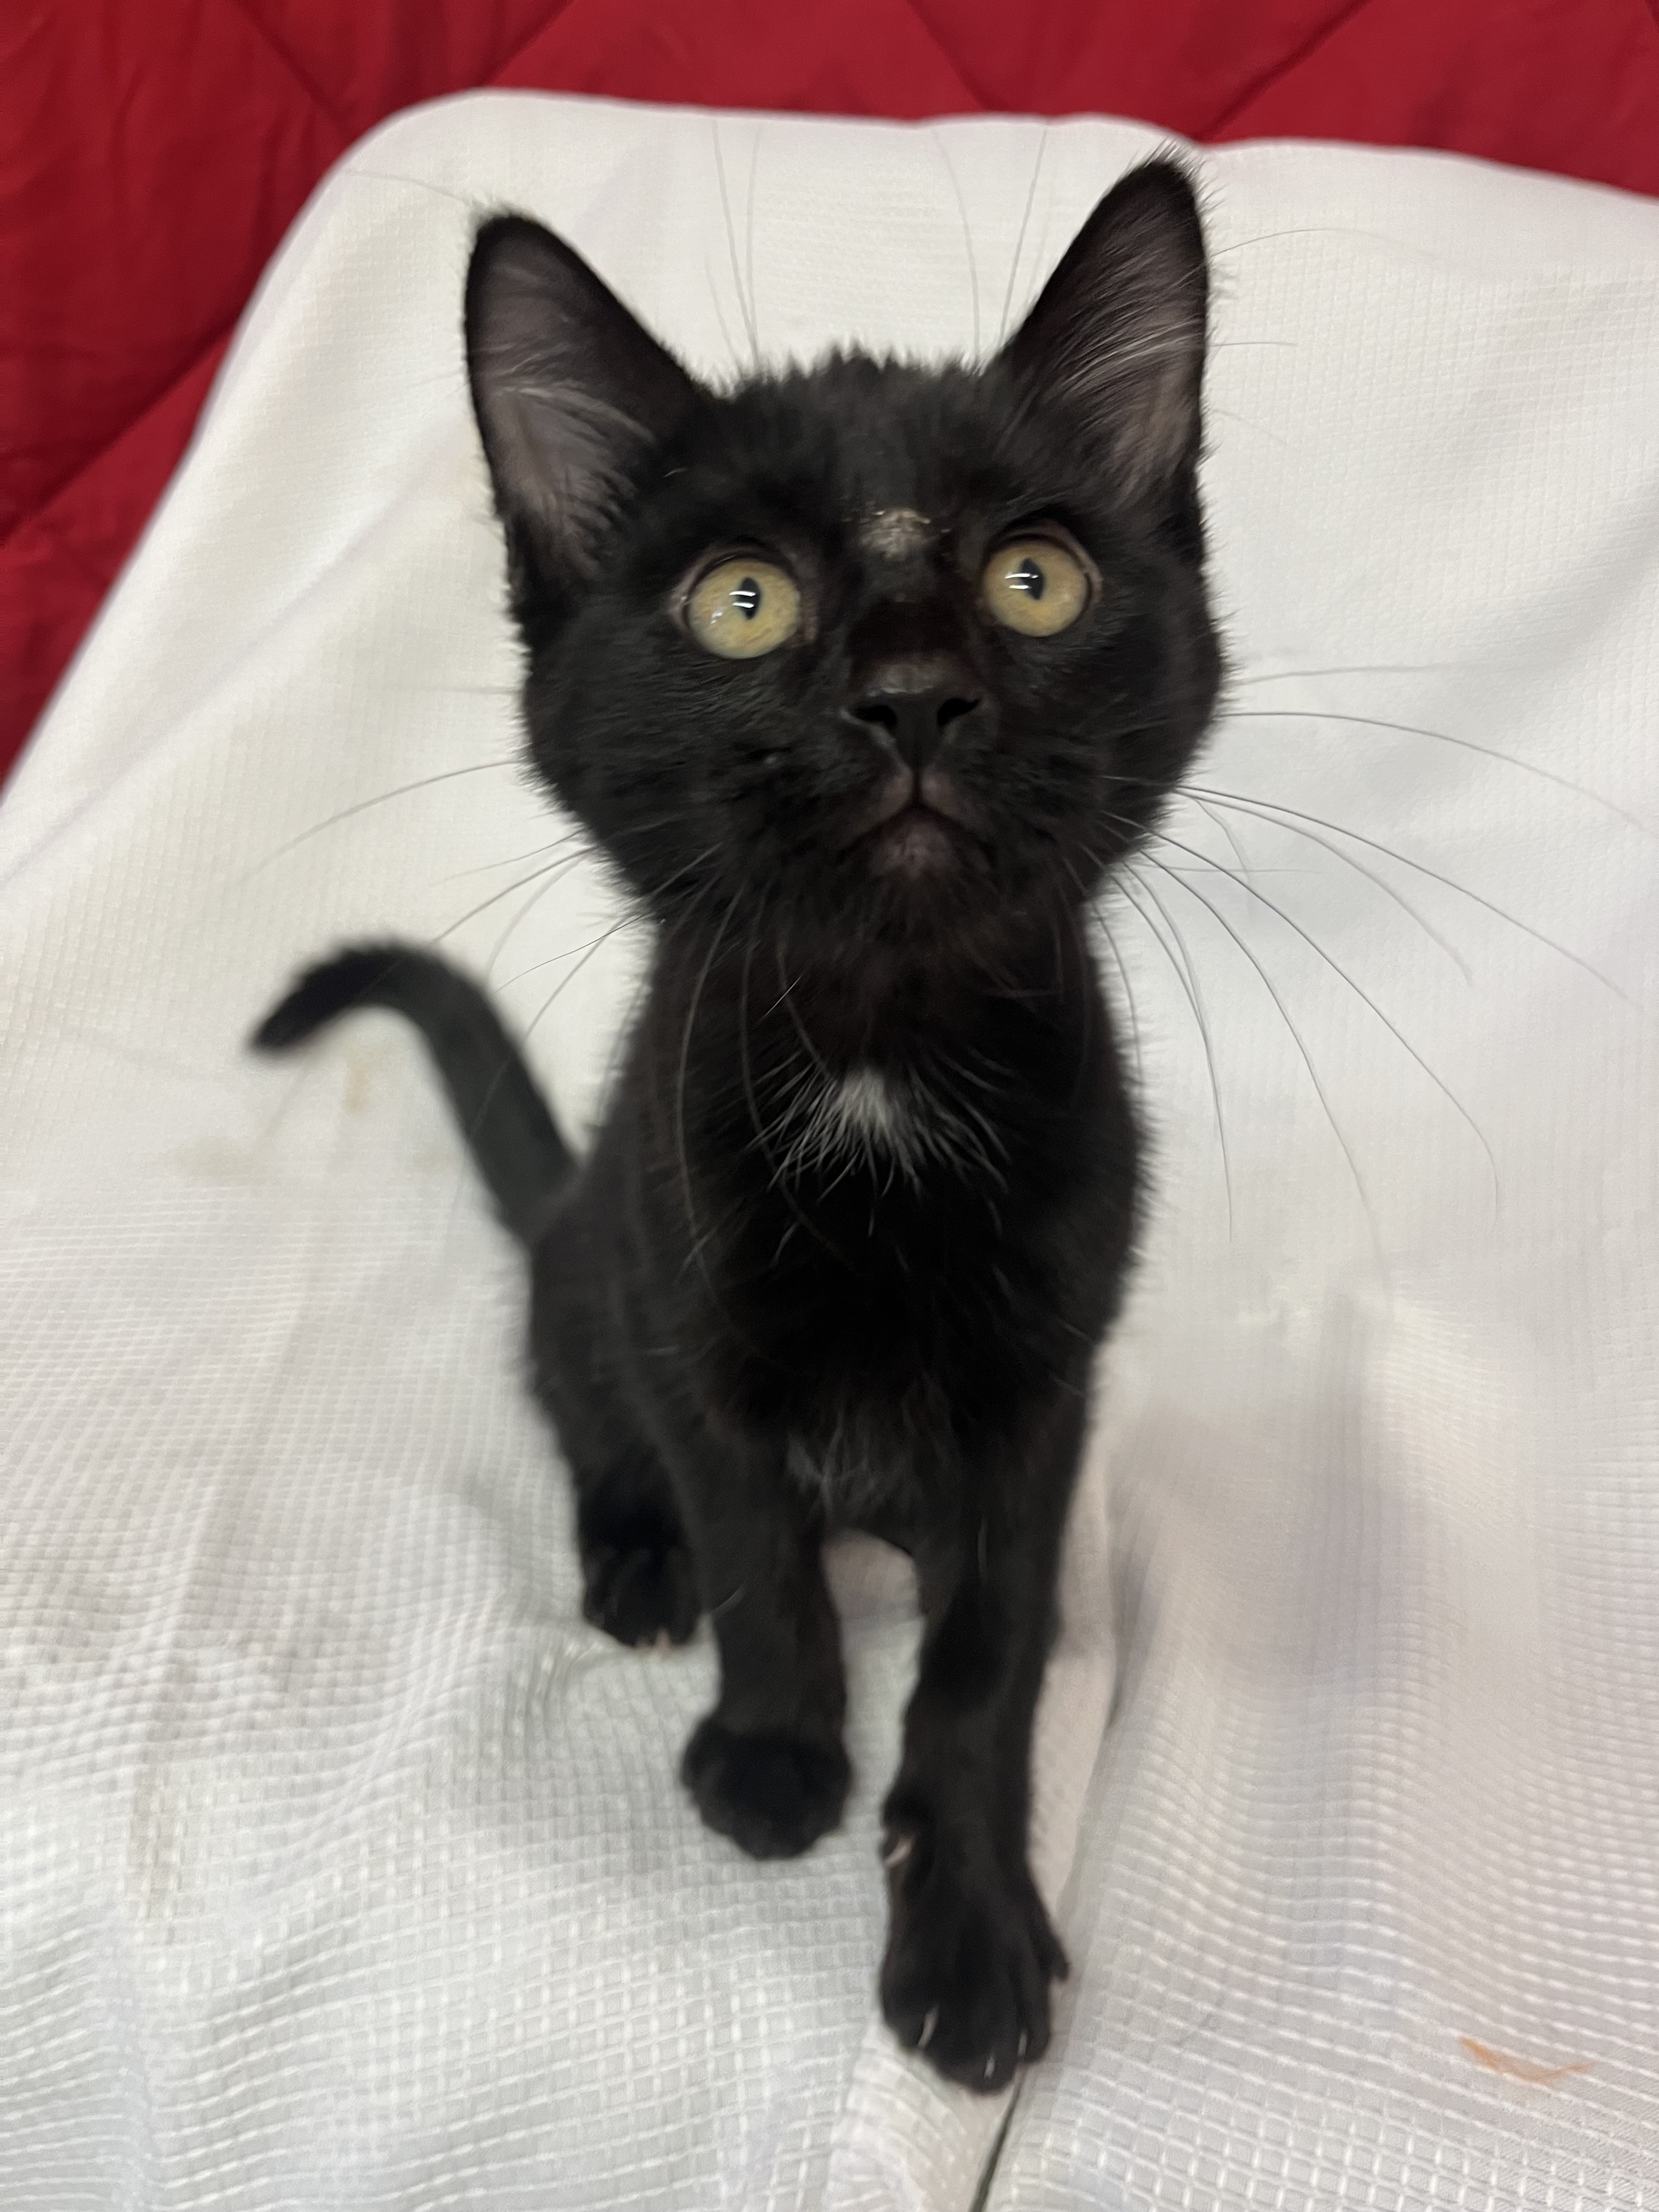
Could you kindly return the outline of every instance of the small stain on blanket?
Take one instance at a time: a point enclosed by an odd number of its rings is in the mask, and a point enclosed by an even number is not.
[[[1565,2077],[1589,2072],[1589,2066],[1583,2062],[1551,2067],[1504,2054],[1465,2034],[1458,2039],[1462,2048],[1483,2068],[1496,2074],[1535,2086],[1552,2087]]]

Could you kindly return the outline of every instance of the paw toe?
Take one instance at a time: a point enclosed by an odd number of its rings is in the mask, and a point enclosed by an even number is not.
[[[1049,2043],[1049,1984],[1066,1972],[1065,1958],[1030,1881],[969,1881],[951,1865],[938,1863],[927,1836],[890,1835],[884,1852],[892,1888],[892,1924],[880,1983],[884,2014],[900,2042],[921,2054],[944,2076],[976,2091],[993,2093],[1006,2087],[1021,2064],[1039,2058]]]
[[[654,1644],[665,1638],[672,1644],[684,1644],[695,1630],[699,1610],[690,1557],[682,1544],[669,1545],[594,1548],[585,1559],[584,1617],[622,1643],[632,1646]]]

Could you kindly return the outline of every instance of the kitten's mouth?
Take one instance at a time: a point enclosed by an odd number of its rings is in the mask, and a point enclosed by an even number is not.
[[[974,825],[974,810],[951,778],[930,766],[918,774],[908,770],[894,775],[857,824],[848,847],[866,846],[874,872],[879,875],[918,878],[936,874],[971,859],[983,860],[985,849]]]
[[[920,804],[909,805],[877,829],[869,839],[872,868],[878,875],[918,878],[937,874],[956,866],[970,843],[964,832],[935,811]]]

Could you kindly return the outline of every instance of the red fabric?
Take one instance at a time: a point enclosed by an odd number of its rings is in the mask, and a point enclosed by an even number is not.
[[[0,14],[0,772],[14,755],[179,457],[229,332],[262,267],[323,169],[374,124],[408,103],[483,83],[597,93],[639,99],[907,118],[976,112],[1104,112],[1140,118],[1200,140],[1298,135],[1443,148],[1659,194],[1659,0],[13,0]]]

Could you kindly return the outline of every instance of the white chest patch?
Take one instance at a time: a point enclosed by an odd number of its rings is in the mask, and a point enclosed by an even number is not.
[[[829,1094],[828,1106],[849,1138],[890,1150],[902,1150],[914,1113],[908,1097],[879,1072],[868,1066],[852,1069]]]
[[[990,1122],[979,1111],[939,1097],[914,1077],[890,1075],[867,1065],[853,1068],[839,1079],[822,1079],[798,1091],[784,1118],[788,1138],[783,1165],[787,1174],[863,1162],[883,1174],[915,1178],[927,1162],[975,1163],[991,1170],[1000,1147]]]

